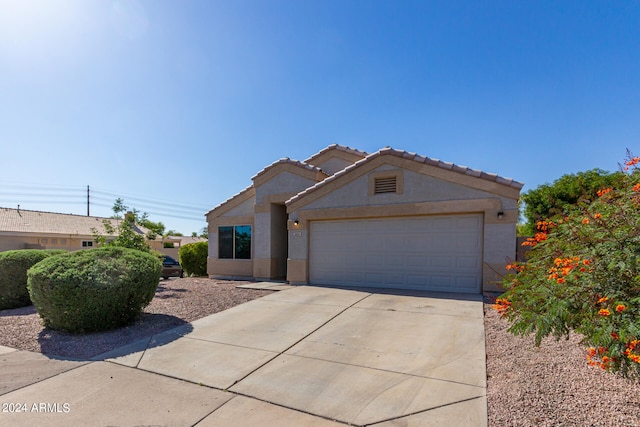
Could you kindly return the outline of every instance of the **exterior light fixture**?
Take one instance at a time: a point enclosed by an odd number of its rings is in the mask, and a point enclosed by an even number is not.
[[[299,221],[297,220],[295,220],[294,223],[295,226],[298,226],[299,225]]]
[[[504,216],[504,212],[503,211],[499,211],[497,214],[498,219],[503,219]]]

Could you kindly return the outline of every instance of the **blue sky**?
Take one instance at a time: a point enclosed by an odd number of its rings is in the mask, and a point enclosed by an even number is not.
[[[303,160],[333,142],[372,152],[386,145],[524,181],[524,191],[567,174],[597,168],[614,171],[628,148],[640,154],[640,1],[410,1],[150,0],[0,0],[0,206],[86,214],[86,185],[95,191],[91,214],[108,216],[115,197],[122,196],[128,205],[150,213],[150,218],[188,235],[206,225],[203,213],[249,185],[251,176],[282,156]]]

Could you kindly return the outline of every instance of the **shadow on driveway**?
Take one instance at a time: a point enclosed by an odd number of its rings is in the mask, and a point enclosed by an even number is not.
[[[189,323],[177,317],[163,314],[143,313],[135,323],[114,330],[82,334],[73,334],[54,330],[46,328],[40,332],[38,339],[41,349],[41,353],[52,359],[71,360],[96,360],[96,356],[114,351],[138,342],[148,343],[153,336],[179,327],[179,333],[170,334],[172,340],[190,332],[192,328]],[[123,355],[128,354],[125,349],[119,353]]]

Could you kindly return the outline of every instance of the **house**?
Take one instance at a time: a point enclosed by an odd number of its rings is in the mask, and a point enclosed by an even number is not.
[[[361,287],[377,287],[471,293],[497,290],[507,263],[515,258],[516,242],[517,203],[523,183],[496,175],[390,148],[384,148],[372,154],[339,145],[331,145],[304,161],[280,159],[253,176],[251,185],[207,213],[209,240],[208,274],[215,278],[285,279],[294,284],[319,284]]]
[[[109,236],[104,227],[103,221],[109,221],[116,230],[118,219],[27,210],[21,209],[4,208],[0,207],[0,251],[19,249],[62,249],[71,250],[86,249],[96,246],[94,235]],[[162,250],[162,239],[147,240],[152,249]],[[136,232],[146,236],[149,230],[136,224]]]

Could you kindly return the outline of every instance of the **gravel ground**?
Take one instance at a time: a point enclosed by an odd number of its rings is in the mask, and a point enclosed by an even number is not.
[[[140,318],[134,324],[116,330],[82,335],[75,335],[43,328],[40,318],[33,306],[10,310],[0,311],[0,345],[46,354],[52,357],[62,357],[76,359],[86,359],[141,339],[232,307],[269,294],[273,291],[253,290],[236,288],[237,285],[250,282],[238,282],[218,281],[205,278],[182,278],[161,281],[152,302],[144,310]]]
[[[640,384],[604,371],[600,368],[586,365],[586,350],[580,344],[580,337],[574,334],[567,340],[544,339],[540,347],[535,347],[533,337],[517,337],[507,332],[509,323],[498,315],[489,303],[485,303],[485,330],[487,354],[487,388],[489,426],[640,426]]]
[[[533,338],[516,337],[507,332],[508,323],[499,317],[487,299],[485,305],[485,324],[487,355],[487,388],[489,427],[518,426],[640,426],[640,384],[586,365],[586,352],[579,344],[580,338],[574,334],[567,340],[546,339],[538,349],[533,344]],[[140,339],[271,293],[267,291],[240,289],[234,287],[244,282],[217,281],[206,278],[182,278],[161,282],[154,299],[135,324],[113,331],[83,335],[71,335],[43,328],[34,307],[0,311],[0,344],[18,349],[41,352],[50,356],[86,359]]]

